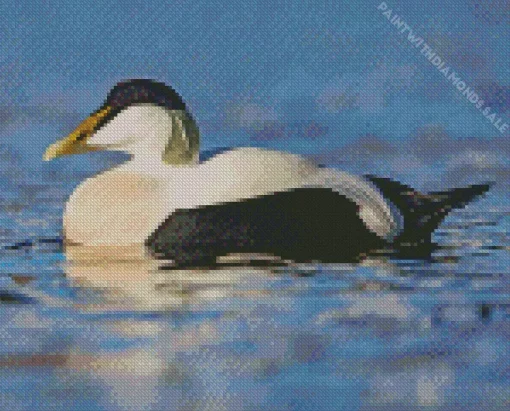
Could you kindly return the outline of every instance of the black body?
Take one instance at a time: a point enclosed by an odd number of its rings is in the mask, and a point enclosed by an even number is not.
[[[178,210],[170,216],[147,241],[147,245],[156,255],[174,260],[177,265],[206,265],[215,263],[216,257],[232,253],[266,253],[297,261],[319,260],[324,261],[355,261],[361,253],[380,247],[386,243],[369,230],[358,216],[358,208],[355,203],[329,189],[301,189],[217,205],[211,205],[189,210]]]
[[[270,254],[298,262],[318,260],[325,262],[354,262],[364,255],[384,249],[403,257],[422,258],[429,256],[432,249],[431,234],[451,209],[461,207],[474,198],[489,190],[489,185],[479,185],[442,192],[422,194],[403,184],[383,178],[367,176],[386,198],[398,208],[404,219],[404,228],[398,237],[389,242],[379,237],[367,227],[358,215],[358,206],[351,200],[327,188],[301,188],[233,202],[205,206],[193,209],[178,210],[168,217],[147,240],[146,244],[155,256],[173,260],[176,266],[214,265],[217,257],[233,253],[259,253]]]

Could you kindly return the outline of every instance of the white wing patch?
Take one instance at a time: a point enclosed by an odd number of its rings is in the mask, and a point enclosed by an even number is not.
[[[360,207],[359,216],[368,228],[382,238],[388,240],[392,240],[403,228],[403,220],[401,215],[396,208],[391,206],[384,198],[373,184],[362,178],[348,173],[330,169],[319,169],[316,173],[309,178],[303,185],[305,187],[318,187],[329,188],[355,202]]]

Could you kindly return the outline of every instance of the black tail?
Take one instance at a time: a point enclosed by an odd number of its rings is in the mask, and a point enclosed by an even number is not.
[[[368,175],[367,178],[382,192],[383,196],[391,201],[400,211],[404,220],[404,230],[394,242],[395,246],[416,246],[430,243],[432,233],[452,209],[463,207],[475,198],[487,192],[491,188],[491,183],[470,186],[463,188],[457,188],[441,192],[432,192],[425,194],[416,191],[408,186],[392,180]]]

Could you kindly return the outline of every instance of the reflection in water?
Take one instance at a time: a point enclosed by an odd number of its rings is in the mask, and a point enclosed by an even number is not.
[[[173,269],[171,261],[151,258],[143,247],[120,248],[106,247],[74,247],[66,247],[66,263],[64,267],[66,277],[70,280],[71,285],[89,290],[94,289],[101,291],[100,309],[141,310],[169,310],[173,308],[182,310],[184,306],[193,307],[197,303],[234,295],[255,296],[259,294],[252,289],[245,290],[237,289],[240,284],[248,285],[254,281],[253,273],[260,270],[248,267],[232,269],[207,268],[187,269]],[[83,308],[90,308],[88,303]]]
[[[0,403],[3,409],[67,410],[72,409],[139,410],[392,410],[437,409],[460,410],[507,409],[510,398],[509,378],[510,360],[510,308],[508,272],[508,248],[500,247],[487,250],[489,256],[474,255],[488,245],[502,242],[501,231],[509,228],[507,220],[477,237],[478,247],[463,239],[457,229],[443,235],[445,245],[452,235],[459,246],[442,249],[433,262],[371,258],[357,264],[328,264],[249,266],[220,266],[213,269],[168,270],[168,262],[150,259],[141,249],[99,249],[67,247],[64,254],[35,252],[31,261],[34,268],[31,272],[26,253],[3,255],[4,262],[12,261],[10,274],[2,278],[2,290],[23,299],[23,303],[0,303]],[[37,271],[43,265],[53,267],[51,273]]]

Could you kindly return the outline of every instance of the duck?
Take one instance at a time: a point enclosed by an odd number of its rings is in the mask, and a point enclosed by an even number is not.
[[[230,148],[201,160],[199,128],[180,94],[167,84],[150,79],[130,79],[119,82],[111,89],[102,105],[78,125],[69,135],[47,147],[42,159],[49,161],[59,157],[102,150],[119,151],[129,154],[129,160],[81,182],[66,202],[63,218],[63,234],[66,244],[104,247],[141,246],[154,256],[171,260],[178,266],[213,264],[219,257],[232,254],[255,253],[274,255],[294,261],[314,261],[337,262],[352,261],[379,249],[427,249],[432,243],[432,233],[452,209],[460,208],[490,190],[489,182],[440,192],[422,193],[398,181],[372,175],[360,176],[316,164],[308,158],[287,152],[253,147]]]

